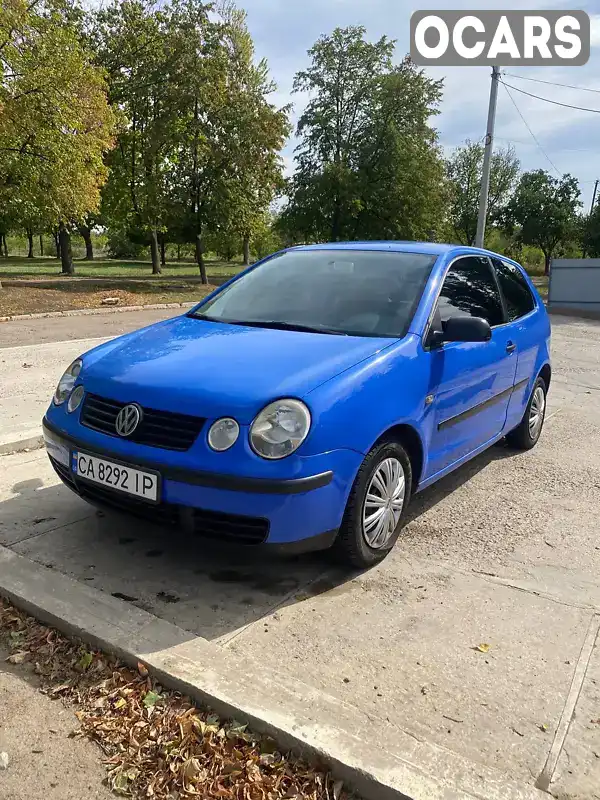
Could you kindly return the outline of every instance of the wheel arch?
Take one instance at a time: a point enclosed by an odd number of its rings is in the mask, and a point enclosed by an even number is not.
[[[546,363],[541,369],[539,373],[539,377],[540,377],[544,380],[547,390],[549,389],[550,385],[552,371],[549,363]]]
[[[424,449],[421,437],[416,429],[411,425],[407,423],[401,423],[393,426],[388,429],[380,436],[375,445],[379,444],[385,441],[395,441],[400,443],[406,451],[411,464],[412,474],[412,483],[413,489],[416,489],[421,479],[424,462]]]

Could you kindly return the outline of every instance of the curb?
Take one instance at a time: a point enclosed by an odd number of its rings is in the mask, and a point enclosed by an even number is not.
[[[180,308],[190,308],[198,304],[199,300],[194,302],[153,304],[129,306],[112,306],[84,309],[77,309],[62,311],[36,313],[5,316],[0,317],[0,322],[6,322],[22,320],[77,316],[96,315],[111,313],[119,313],[132,311],[153,310],[158,310]]]
[[[471,761],[447,749],[426,742],[382,720],[377,720],[377,742],[359,735],[374,719],[360,710],[286,674],[277,673],[226,648],[218,646],[134,606],[26,559],[5,547],[0,547],[0,594],[41,621],[114,654],[133,666],[142,661],[162,684],[194,698],[202,707],[209,707],[224,717],[247,721],[255,731],[274,737],[282,749],[292,750],[310,760],[327,763],[336,778],[368,800],[543,800],[548,794],[516,782],[503,772]],[[386,742],[386,751],[378,742]]]
[[[13,454],[31,450],[36,450],[42,447],[44,443],[43,435],[36,429],[33,431],[29,431],[23,438],[13,441],[8,441],[4,442],[0,439],[0,456]]]

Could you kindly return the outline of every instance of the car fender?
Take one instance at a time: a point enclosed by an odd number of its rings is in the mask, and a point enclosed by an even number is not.
[[[418,434],[424,448],[426,428],[424,402],[429,388],[430,376],[424,362],[418,358],[419,336],[409,335],[398,342],[309,392],[304,398],[310,409],[312,417],[311,432],[302,447],[302,455],[309,455],[340,449],[350,449],[363,454],[368,453],[378,439],[390,429],[401,424],[410,425]]]

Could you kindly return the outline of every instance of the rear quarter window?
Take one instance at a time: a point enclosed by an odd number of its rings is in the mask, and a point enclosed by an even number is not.
[[[527,314],[535,308],[535,300],[525,278],[521,272],[515,265],[497,258],[492,258],[493,263],[506,304],[508,320],[513,321]]]

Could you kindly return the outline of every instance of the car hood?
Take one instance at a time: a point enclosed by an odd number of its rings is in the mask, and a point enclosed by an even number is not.
[[[270,329],[215,322],[184,316],[158,323],[99,346],[85,356],[82,378],[87,391],[125,402],[136,401],[148,407],[210,417],[231,415],[248,424],[266,403],[279,397],[291,396],[302,397],[321,384],[390,345],[394,341],[387,338],[344,336]]]

